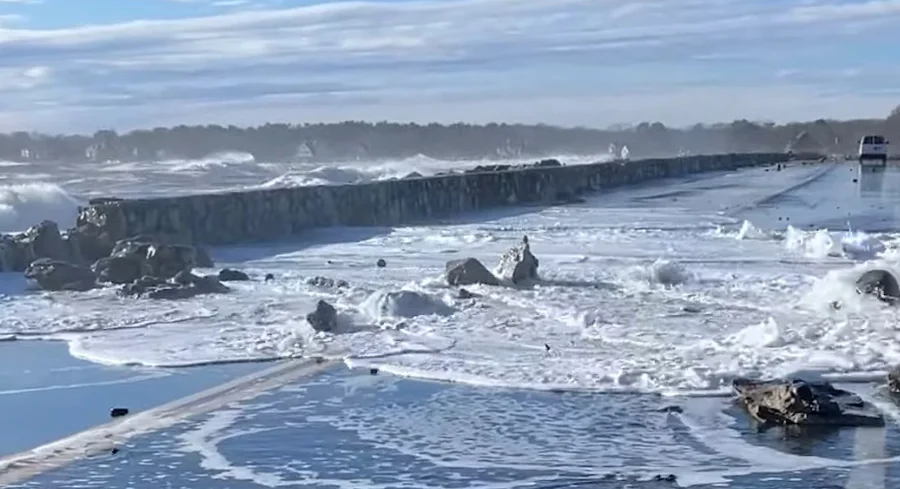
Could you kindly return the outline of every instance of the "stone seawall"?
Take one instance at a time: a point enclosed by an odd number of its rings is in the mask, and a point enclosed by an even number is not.
[[[300,234],[311,228],[341,225],[350,226],[384,226],[408,224],[462,213],[518,204],[537,204],[569,201],[577,196],[604,189],[662,178],[679,176],[702,172],[781,163],[789,160],[789,155],[759,153],[711,155],[564,166],[549,164],[503,170],[480,171],[356,184],[269,189],[166,198],[96,201],[79,211],[78,226],[102,230],[104,238],[112,241],[139,235],[160,235],[172,237],[182,242],[212,245],[232,244],[272,240]]]

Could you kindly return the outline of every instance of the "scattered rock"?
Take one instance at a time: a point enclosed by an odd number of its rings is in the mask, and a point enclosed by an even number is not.
[[[326,288],[342,288],[349,287],[349,283],[347,281],[340,279],[334,279],[326,277],[320,276],[315,276],[307,280],[308,285]]]
[[[232,281],[249,281],[250,277],[245,273],[241,271],[227,268],[221,270],[218,274],[218,279],[223,282]]]
[[[888,372],[887,377],[887,384],[889,391],[893,394],[900,395],[900,366],[896,366]]]
[[[112,408],[110,414],[111,417],[115,418],[125,416],[129,414],[129,410],[126,408]]]
[[[382,268],[386,267],[386,261],[383,259],[378,259],[376,263],[376,265],[378,268]]]
[[[524,281],[537,279],[537,272],[539,264],[538,259],[531,253],[527,236],[523,236],[522,242],[502,255],[498,267],[498,274],[501,278],[509,281],[513,283],[519,283]]]
[[[499,285],[499,280],[478,260],[474,258],[466,258],[466,259],[447,261],[445,268],[445,276],[449,285],[454,286],[460,286],[480,284],[494,286]]]
[[[683,409],[679,406],[675,405],[671,405],[669,406],[665,406],[659,409],[658,412],[667,413],[679,413],[677,414],[683,413]]]
[[[131,284],[125,285],[118,293],[123,296],[136,297],[144,297],[152,299],[159,299],[174,300],[191,298],[200,295],[228,293],[230,289],[219,281],[217,276],[198,276],[186,271],[182,271],[168,281],[160,277],[146,276]]]
[[[307,315],[306,319],[313,329],[317,331],[330,332],[334,331],[337,327],[337,310],[330,304],[323,300],[319,300],[315,310]]]
[[[376,375],[379,373],[379,369],[377,368],[370,368],[369,372],[371,376],[372,375]]]
[[[458,290],[457,298],[462,299],[470,299],[474,298],[479,297],[479,295],[469,291],[464,288],[462,288]]]
[[[271,280],[274,280],[275,276],[271,273],[267,273],[264,278],[264,281],[267,282]]]
[[[884,426],[883,416],[872,406],[850,392],[839,389],[826,382],[812,382],[801,380],[786,380],[756,381],[745,379],[736,379],[733,383],[733,388],[737,396],[737,400],[755,419],[766,424],[782,425],[871,426]]]
[[[876,297],[880,300],[889,303],[894,303],[900,300],[900,286],[896,277],[891,273],[885,270],[877,269],[864,272],[856,282],[856,289],[858,293],[872,295]]]
[[[96,277],[91,269],[60,260],[55,260],[48,258],[39,258],[31,263],[25,271],[25,278],[36,283],[41,289],[51,291],[85,291],[96,287]]]

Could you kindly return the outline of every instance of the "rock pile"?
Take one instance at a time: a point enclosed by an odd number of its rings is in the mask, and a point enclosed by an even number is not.
[[[122,285],[119,294],[125,296],[143,296],[160,299],[180,299],[203,294],[224,293],[230,291],[221,281],[250,280],[245,273],[236,270],[224,269],[216,276],[199,276],[192,273],[192,269],[214,267],[213,261],[204,249],[191,245],[172,242],[158,236],[138,236],[112,242],[107,234],[88,224],[61,234],[56,222],[45,221],[21,234],[0,237],[0,271],[23,271],[26,278],[43,290],[54,291],[84,291],[108,285]]]

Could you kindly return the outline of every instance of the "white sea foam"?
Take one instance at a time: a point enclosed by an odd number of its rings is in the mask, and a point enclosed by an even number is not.
[[[62,226],[71,226],[74,222],[80,202],[60,187],[53,184],[37,182],[7,185],[0,185],[0,233],[19,232],[46,219],[54,220]]]
[[[286,171],[262,183],[259,187],[268,188],[363,183],[373,181],[404,178],[412,176],[427,176],[450,171],[462,171],[481,165],[514,164],[534,163],[534,158],[499,162],[486,160],[447,161],[434,159],[423,155],[419,155],[411,158],[373,162],[366,164],[334,164],[324,165],[294,164]],[[609,160],[609,155],[600,155],[595,157],[576,157],[560,158],[567,164],[579,164]]]

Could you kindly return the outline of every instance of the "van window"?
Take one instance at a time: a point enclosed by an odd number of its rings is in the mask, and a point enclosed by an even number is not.
[[[865,136],[863,139],[863,144],[875,144],[873,145],[885,144],[883,136]]]

